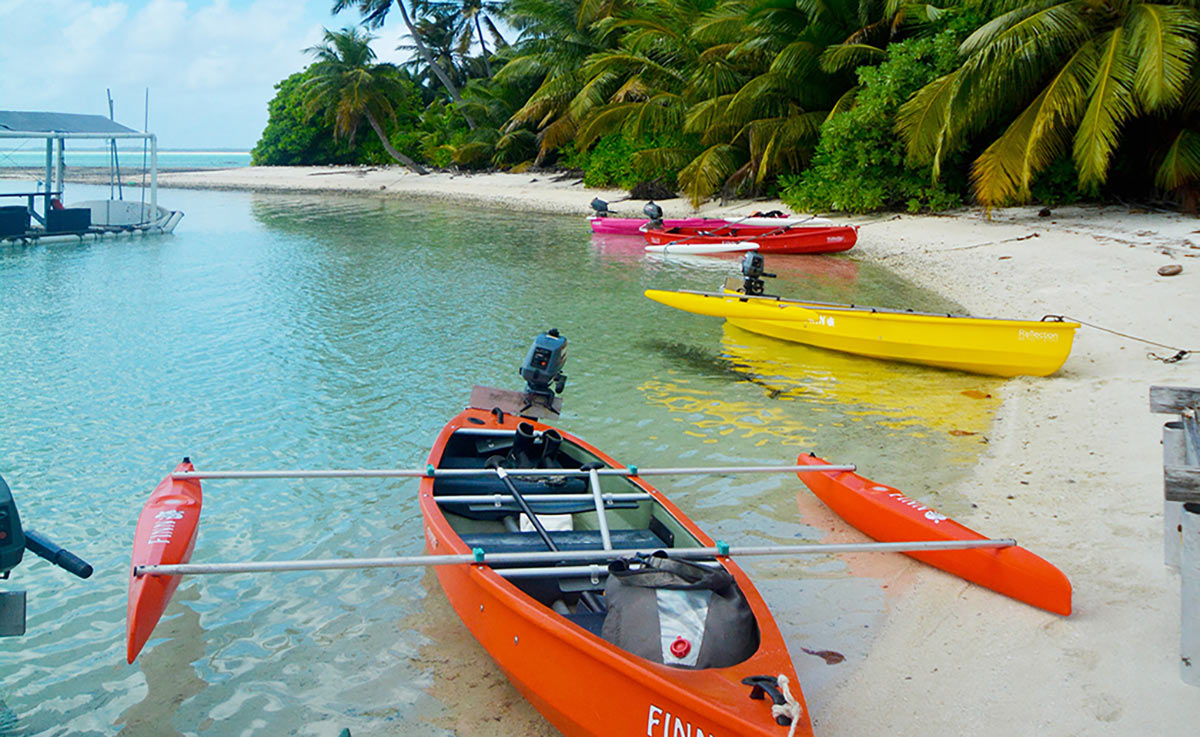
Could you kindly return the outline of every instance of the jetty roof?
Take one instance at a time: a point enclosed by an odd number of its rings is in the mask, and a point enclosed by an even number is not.
[[[49,137],[74,136],[145,137],[149,135],[129,128],[100,115],[46,112],[0,111],[0,137],[25,136],[33,135]]]

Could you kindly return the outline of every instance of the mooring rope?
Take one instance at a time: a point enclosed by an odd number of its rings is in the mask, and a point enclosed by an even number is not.
[[[1141,337],[1125,333],[1080,319],[1071,316],[1050,314],[1043,316],[1042,321],[1070,321],[1120,337],[1176,352],[1170,356],[1160,356],[1153,352],[1148,352],[1146,357],[1168,364],[1178,362],[1186,358],[1191,354],[1200,351],[1200,349],[1183,349],[1173,346],[1160,343]]]
[[[793,737],[798,723],[803,712],[798,702],[790,691],[787,675],[779,674],[776,679],[785,700],[785,704],[772,706],[772,716],[776,718],[783,716],[789,717],[791,721],[788,737]]]

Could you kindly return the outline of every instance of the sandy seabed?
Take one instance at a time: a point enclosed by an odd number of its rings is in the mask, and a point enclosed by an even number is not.
[[[1152,385],[1200,387],[1200,220],[1189,216],[1119,207],[1064,207],[1043,218],[1034,207],[932,216],[890,215],[850,219],[862,228],[850,258],[876,262],[963,305],[973,314],[1033,319],[1057,313],[1196,353],[1172,365],[1151,358],[1175,353],[1083,327],[1066,366],[1050,378],[1019,377],[1004,382],[999,392],[1003,401],[978,465],[953,491],[977,505],[961,523],[1019,540],[1062,569],[1073,581],[1075,613],[1066,618],[1042,612],[916,563],[904,563],[889,575],[912,582],[892,589],[887,622],[866,661],[851,664],[826,693],[808,695],[815,732],[826,737],[972,735],[976,737],[1141,735],[1171,737],[1200,734],[1200,690],[1180,680],[1180,576],[1164,565],[1161,427],[1171,416],[1150,414],[1147,394]],[[609,201],[615,210],[637,215],[641,206],[618,191],[584,189],[578,180],[546,173],[417,176],[399,168],[254,168],[160,174],[159,186],[272,191],[361,193],[551,213],[585,213],[593,196]],[[466,718],[471,709],[450,706],[443,724],[461,736],[554,734],[488,663],[488,719]],[[713,216],[783,208],[779,202],[755,201],[705,207],[701,213]],[[460,624],[440,616],[423,628],[443,642],[469,637]],[[683,199],[660,202],[670,217],[692,213]],[[1156,271],[1169,263],[1183,266],[1182,274],[1166,277]],[[458,648],[478,660],[483,651],[471,641]],[[430,668],[453,654],[430,650]]]

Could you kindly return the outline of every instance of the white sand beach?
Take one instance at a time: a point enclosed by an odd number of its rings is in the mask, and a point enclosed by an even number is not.
[[[1084,327],[1064,368],[1052,377],[1008,379],[999,390],[1003,401],[979,464],[954,492],[973,501],[972,513],[958,521],[997,536],[1012,536],[1062,569],[1075,585],[1075,613],[1066,618],[1036,610],[916,563],[906,563],[902,576],[913,583],[891,597],[887,624],[865,662],[844,664],[844,676],[825,692],[808,696],[816,733],[828,737],[973,734],[977,737],[1147,735],[1174,737],[1195,734],[1200,724],[1200,691],[1181,682],[1179,671],[1180,577],[1163,565],[1161,427],[1171,416],[1151,415],[1147,399],[1150,385],[1200,386],[1200,352],[1171,365],[1147,357],[1174,353]],[[938,216],[885,215],[851,219],[861,225],[859,243],[848,256],[879,263],[962,304],[974,314],[1037,319],[1045,314],[1061,314],[1179,348],[1200,350],[1200,219],[1121,207],[1066,207],[1040,218],[1036,206],[992,212],[990,219],[976,209]],[[584,215],[593,196],[608,200],[617,211],[640,212],[641,201],[617,202],[622,192],[585,189],[579,182],[542,173],[417,176],[399,168],[253,168],[160,174],[159,186],[350,193],[425,198],[523,210]],[[450,726],[460,735],[514,733],[491,718],[504,715],[492,708],[486,720],[461,720]],[[502,704],[525,734],[551,732],[520,699]],[[778,202],[738,202],[702,210],[712,215],[782,208]],[[682,199],[661,203],[669,215],[692,211]],[[1179,276],[1158,276],[1159,266],[1182,264]]]

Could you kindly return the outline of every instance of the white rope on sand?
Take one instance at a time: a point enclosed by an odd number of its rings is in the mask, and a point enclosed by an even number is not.
[[[791,719],[791,725],[787,737],[793,737],[798,723],[803,713],[799,703],[791,693],[789,686],[789,680],[786,675],[780,674],[776,679],[785,700],[785,704],[772,706],[772,717],[785,716]]]

